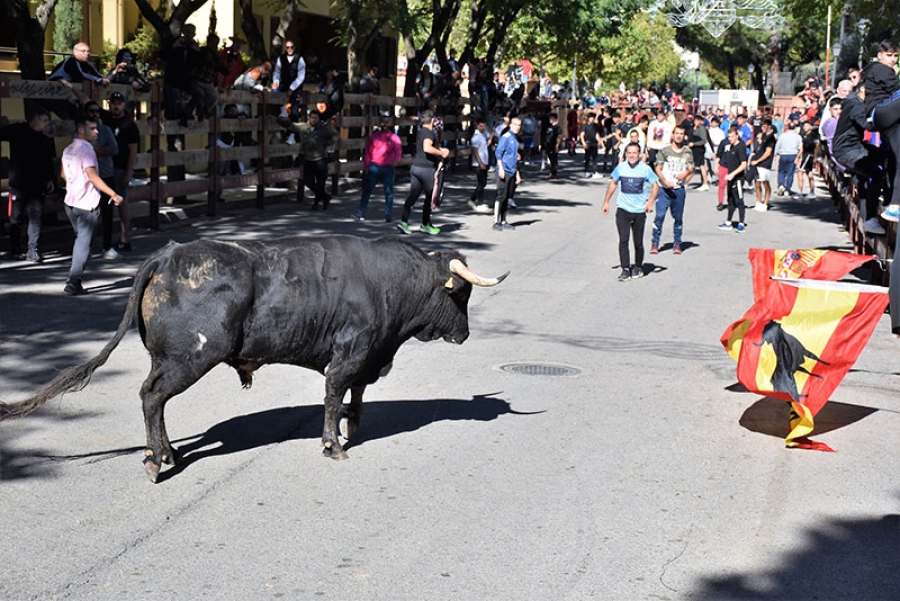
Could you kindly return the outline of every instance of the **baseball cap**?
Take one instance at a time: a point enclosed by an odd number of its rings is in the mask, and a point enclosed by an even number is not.
[[[125,101],[125,96],[120,92],[114,92],[110,95],[109,100],[112,101],[116,101],[118,100]]]

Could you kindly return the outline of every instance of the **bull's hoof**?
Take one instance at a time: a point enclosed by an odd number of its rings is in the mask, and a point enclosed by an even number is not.
[[[151,457],[148,457],[143,460],[145,471],[148,477],[153,484],[157,483],[159,475],[160,468],[160,464],[154,461]]]
[[[180,453],[176,449],[170,448],[169,450],[161,455],[161,459],[162,463],[169,465],[175,465],[181,460]]]
[[[349,458],[346,452],[342,449],[328,448],[327,447],[323,449],[323,456],[331,458],[337,460],[344,460]]]

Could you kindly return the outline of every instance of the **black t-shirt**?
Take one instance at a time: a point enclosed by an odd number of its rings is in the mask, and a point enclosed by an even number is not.
[[[413,166],[431,168],[435,167],[439,159],[437,155],[427,154],[424,149],[424,140],[430,139],[433,147],[437,148],[436,136],[432,130],[423,126],[419,130],[417,136],[415,157],[413,162]]]
[[[734,145],[732,145],[727,138],[721,143],[717,153],[720,159],[720,163],[727,168],[730,173],[739,167],[741,163],[747,161],[747,153],[745,144],[741,141]]]
[[[770,154],[766,159],[758,163],[757,167],[768,169],[772,168],[774,157],[774,149],[776,144],[776,140],[773,134],[766,135],[764,134],[760,134],[761,138],[758,136],[754,138],[754,157],[760,157],[766,152],[766,148],[771,148]]]
[[[587,145],[597,146],[597,137],[599,129],[596,123],[586,123],[582,128],[581,132],[584,134],[584,140]]]
[[[814,153],[818,138],[816,134],[814,129],[811,129],[809,134],[801,134],[802,142],[802,149],[804,154],[810,154],[810,155]]]
[[[129,145],[133,143],[137,144],[139,141],[139,132],[135,123],[129,117],[124,116],[118,119],[111,117],[105,120],[105,124],[113,131],[118,147],[118,154],[113,157],[113,162],[114,168],[123,169],[127,168],[129,153]]]
[[[8,125],[0,130],[0,139],[10,143],[9,185],[24,194],[34,195],[43,193],[47,182],[55,180],[56,171],[53,160],[56,155],[54,140],[41,132],[37,132],[27,123],[20,122]]]
[[[544,145],[548,152],[556,152],[558,138],[559,138],[561,130],[558,124],[548,125],[544,131]]]

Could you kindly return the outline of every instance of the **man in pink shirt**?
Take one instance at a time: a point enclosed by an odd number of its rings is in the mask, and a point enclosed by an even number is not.
[[[365,177],[363,191],[358,211],[351,216],[354,220],[363,221],[370,196],[379,181],[383,181],[385,196],[385,222],[392,222],[393,191],[396,165],[400,159],[402,151],[402,144],[399,137],[393,132],[393,119],[389,116],[381,116],[379,130],[373,133],[368,140],[365,151],[364,160]]]
[[[90,255],[92,237],[100,214],[99,206],[101,192],[108,195],[111,202],[118,206],[124,200],[99,177],[97,159],[92,143],[98,138],[98,122],[80,118],[75,124],[76,132],[74,140],[64,151],[62,157],[62,176],[66,181],[66,194],[65,198],[66,212],[76,234],[73,250],[72,263],[64,292],[68,295],[73,296],[85,294],[81,281],[85,265]]]

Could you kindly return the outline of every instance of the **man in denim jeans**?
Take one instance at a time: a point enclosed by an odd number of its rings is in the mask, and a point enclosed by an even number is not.
[[[395,175],[395,167],[402,155],[402,143],[399,137],[393,130],[393,121],[390,116],[386,115],[380,118],[379,129],[370,136],[366,146],[364,157],[364,168],[365,172],[362,196],[358,211],[351,216],[354,220],[363,221],[370,197],[379,181],[383,182],[385,197],[385,222],[392,222],[392,209],[394,197],[393,191]]]
[[[64,291],[67,295],[74,296],[86,293],[81,282],[85,265],[90,255],[92,237],[100,215],[99,206],[102,193],[108,195],[113,203],[118,206],[124,199],[104,182],[99,175],[97,157],[92,144],[98,137],[98,122],[81,117],[75,124],[75,139],[64,151],[62,157],[62,175],[66,182],[66,194],[65,198],[66,212],[76,234],[70,271]]]

